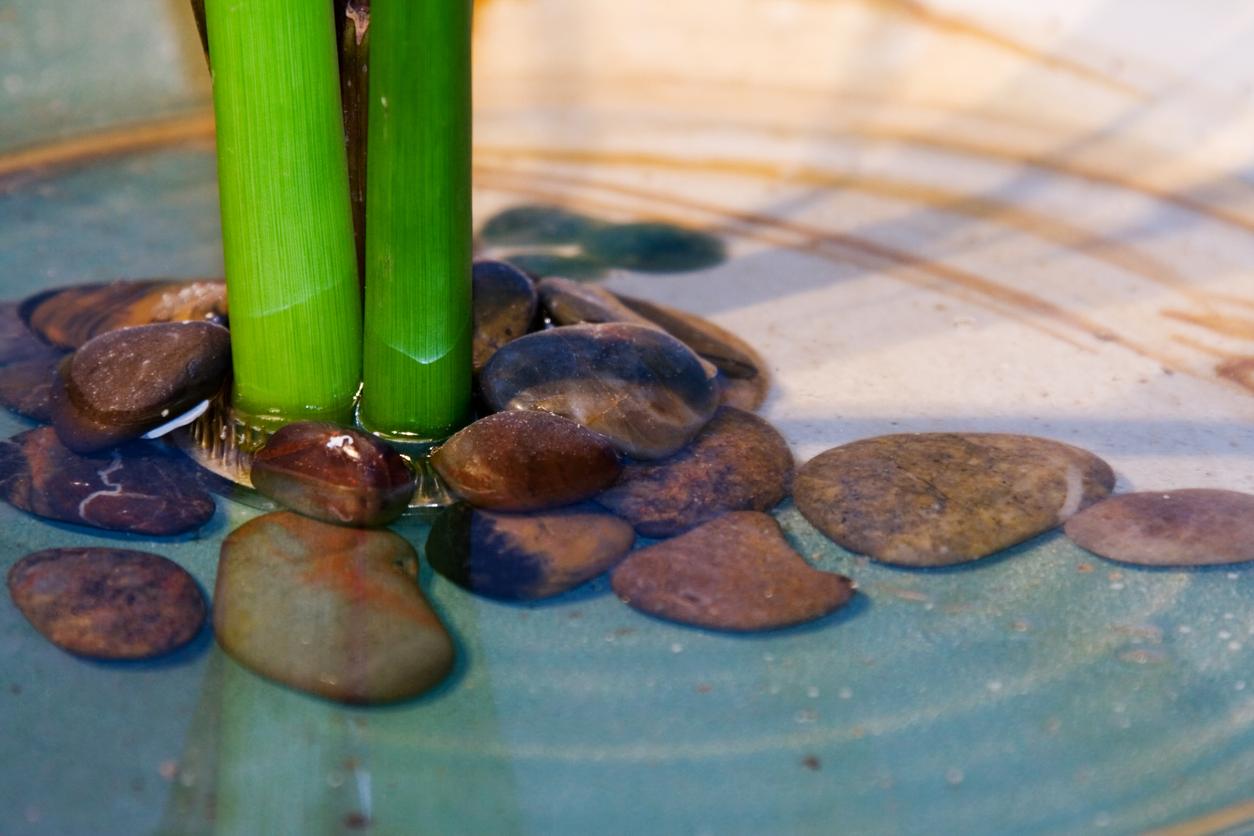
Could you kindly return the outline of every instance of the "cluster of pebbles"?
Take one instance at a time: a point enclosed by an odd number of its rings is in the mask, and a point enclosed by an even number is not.
[[[990,433],[899,434],[859,440],[824,452],[798,468],[781,433],[754,412],[765,400],[770,378],[758,353],[733,335],[692,314],[554,276],[538,280],[505,262],[480,260],[474,269],[474,363],[481,416],[434,451],[431,462],[460,501],[434,519],[423,551],[433,570],[473,594],[524,602],[558,595],[606,572],[619,599],[650,616],[697,627],[740,632],[783,628],[825,617],[857,594],[850,578],[816,569],[795,550],[769,511],[791,495],[805,519],[845,549],[902,567],[939,567],[979,560],[1061,525],[1079,545],[1114,560],[1157,566],[1186,566],[1254,560],[1254,496],[1214,490],[1110,496],[1116,479],[1110,466],[1091,453],[1046,438]],[[222,283],[149,281],[71,288],[0,307],[0,403],[42,425],[0,443],[0,498],[25,511],[52,520],[152,536],[195,532],[215,513],[207,475],[152,438],[183,422],[226,384],[230,354]],[[384,527],[404,512],[417,482],[405,458],[377,438],[350,428],[305,422],[280,429],[254,457],[253,486],[289,510],[260,515],[229,534],[222,544],[212,611],[216,639],[238,661],[285,684],[343,702],[378,703],[411,697],[442,681],[454,664],[454,641],[417,584],[419,555],[411,543]],[[11,599],[43,636],[70,652],[100,658],[141,658],[170,651],[197,635],[208,611],[203,595],[184,569],[158,555],[120,549],[67,547],[27,555],[8,572]]]

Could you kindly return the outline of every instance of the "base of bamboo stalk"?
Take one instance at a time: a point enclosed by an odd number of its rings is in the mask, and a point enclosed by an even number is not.
[[[226,394],[221,394],[212,400],[204,414],[186,427],[171,433],[170,440],[202,469],[226,482],[219,493],[254,508],[273,511],[278,505],[254,489],[250,478],[253,455],[282,424],[265,427],[243,417],[232,407]],[[430,455],[443,440],[422,440],[406,436],[393,436],[368,430],[358,424],[358,428],[371,433],[396,449],[413,467],[417,477],[417,487],[406,515],[421,516],[433,513],[453,504],[457,500],[430,462]]]

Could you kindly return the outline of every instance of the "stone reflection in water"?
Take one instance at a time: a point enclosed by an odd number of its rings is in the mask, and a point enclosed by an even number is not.
[[[72,653],[100,659],[142,659],[161,655],[188,643],[201,629],[207,610],[204,598],[193,577],[169,559],[146,552],[107,548],[60,548],[41,551],[23,557],[8,572],[8,588],[15,605],[41,635],[57,646]]]
[[[502,259],[538,279],[554,276],[583,281],[594,281],[605,277],[609,269],[608,265],[598,259],[586,255],[551,253],[532,251],[508,252],[501,256]]]
[[[588,234],[605,224],[589,216],[559,207],[547,205],[523,205],[505,209],[486,221],[481,230],[480,237],[485,243],[492,245],[556,245],[577,243]]]
[[[436,572],[473,593],[504,600],[532,600],[556,596],[601,574],[625,556],[635,540],[630,525],[589,503],[545,512],[511,514],[482,511],[463,503],[445,510],[433,524],[426,546],[426,555]]]
[[[72,349],[77,348],[96,336],[119,328],[163,322],[190,321],[225,322],[227,311],[225,283],[219,280],[200,279],[186,280],[164,279],[146,279],[82,285],[45,291],[23,301],[20,306],[21,316],[39,338],[52,345]]]
[[[711,267],[727,260],[723,241],[713,235],[665,223],[644,222],[613,225],[593,230],[580,239],[587,254],[611,266],[640,272],[659,273],[685,272]]]
[[[20,509],[44,518],[116,531],[165,536],[189,532],[206,524],[216,511],[212,497],[200,487],[193,466],[182,457],[169,454],[146,442],[132,442],[101,453],[79,455],[63,446],[52,427],[41,427],[0,442],[0,498]]]
[[[407,541],[391,531],[359,529],[325,523],[285,511],[263,515],[234,530],[222,543],[214,600],[213,621],[218,643],[239,662],[265,676],[292,687],[341,702],[360,704],[387,703],[414,697],[437,685],[453,669],[454,649],[451,638],[421,592],[416,579],[418,556]]]
[[[555,206],[526,205],[507,209],[490,218],[481,229],[479,240],[488,247],[514,249],[501,257],[539,279],[554,276],[577,280],[592,280],[602,277],[611,267],[649,273],[675,273],[709,268],[726,260],[726,249],[721,239],[711,234],[663,222],[614,223]]]

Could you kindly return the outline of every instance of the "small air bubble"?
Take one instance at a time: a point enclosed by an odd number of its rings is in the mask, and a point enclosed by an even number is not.
[[[820,689],[815,686],[811,686],[806,689],[806,696],[812,699],[817,699],[820,695]]]
[[[680,643],[676,642],[671,644],[670,649],[671,653],[678,654],[684,651],[684,646]]]

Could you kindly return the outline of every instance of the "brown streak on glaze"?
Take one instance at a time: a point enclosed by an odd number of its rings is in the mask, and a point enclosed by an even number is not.
[[[1236,832],[1237,828],[1254,823],[1254,799],[1250,799],[1210,812],[1189,820],[1146,832],[1144,836],[1203,836],[1228,832]]]
[[[1220,378],[1234,383],[1251,393],[1254,394],[1254,355],[1227,358],[1216,365],[1215,372]]]
[[[741,159],[708,157],[684,158],[649,152],[631,152],[575,149],[477,146],[476,153],[481,156],[494,156],[508,161],[519,159],[607,166],[635,166],[736,175],[779,183],[795,183],[817,188],[862,192],[1009,226],[1073,251],[1080,252],[1202,302],[1207,295],[1191,285],[1179,272],[1163,261],[1109,237],[1092,235],[1083,227],[1008,203],[927,184],[910,182],[864,174],[845,174],[813,166],[795,166]]]
[[[803,238],[802,247],[817,255],[828,257],[825,244],[840,248],[842,258],[861,257],[864,265],[877,269],[886,269],[895,277],[914,284],[921,283],[909,273],[914,270],[940,280],[952,296],[955,288],[970,294],[965,297],[981,304],[997,302],[1001,313],[1007,313],[1022,324],[1037,327],[1036,319],[1057,323],[1071,330],[1078,330],[1101,342],[1112,342],[1177,371],[1187,371],[1170,358],[1116,334],[1092,320],[1032,294],[1006,286],[966,270],[854,235],[827,230],[793,221],[786,221],[756,212],[744,212],[668,194],[585,178],[565,178],[559,175],[545,174],[544,180],[577,187],[592,187],[620,194],[664,202],[736,221],[753,229],[768,228],[790,232]],[[480,165],[477,170],[490,174],[510,173]],[[1054,332],[1046,332],[1080,347],[1077,343]]]
[[[1144,93],[1132,85],[1103,73],[1089,66],[1035,47],[964,18],[935,10],[915,0],[860,0],[865,4],[876,7],[889,13],[906,17],[934,30],[973,39],[1015,55],[1061,71],[1120,92],[1142,98]]]
[[[1244,318],[1225,315],[1209,311],[1203,314],[1198,314],[1172,309],[1165,309],[1161,313],[1166,317],[1201,327],[1221,335],[1246,340],[1254,340],[1254,320]]]
[[[130,125],[52,142],[44,145],[19,149],[0,155],[0,179],[32,169],[41,169],[91,161],[98,158],[186,143],[201,143],[212,141],[214,134],[214,119],[211,111],[203,110],[188,115]]]
[[[805,234],[796,232],[791,223],[769,219],[762,225],[721,209],[704,209],[701,214],[715,214],[725,222],[707,228],[711,233],[729,234],[771,245],[805,252],[843,266],[854,264],[869,270],[889,270],[897,279],[916,286],[935,289],[937,284],[906,270],[894,270],[881,259],[871,258],[860,252],[839,247],[827,233]],[[623,207],[619,204],[582,196],[575,198],[567,191],[546,190],[535,185],[537,177],[516,175],[507,169],[492,170],[491,166],[476,165],[476,177],[481,184],[487,183],[535,201],[576,205],[583,209],[623,214]],[[1017,312],[994,300],[965,292],[960,288],[950,288],[946,291],[952,296],[1020,321],[1026,325],[1083,351],[1090,352],[1094,350],[1091,346],[1077,340],[1069,333],[1046,322],[1026,320]],[[649,215],[652,219],[684,225],[692,222],[692,215],[661,211],[651,206]],[[654,194],[654,200],[682,204],[688,202],[670,195]],[[616,185],[605,185],[604,191],[624,191]],[[577,181],[580,186],[597,187],[587,181]],[[546,180],[558,179],[547,175]]]

